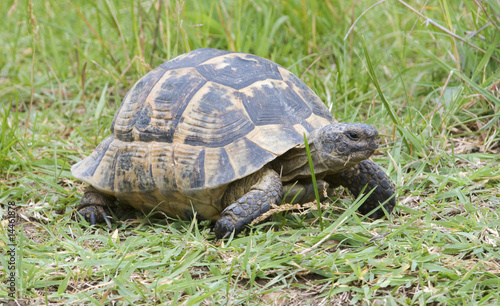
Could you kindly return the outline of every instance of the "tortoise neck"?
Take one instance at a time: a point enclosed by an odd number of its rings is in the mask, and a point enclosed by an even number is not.
[[[311,175],[309,163],[309,159],[304,145],[300,145],[291,149],[278,158],[274,166],[275,170],[281,175],[282,181],[287,182],[296,179],[305,178],[309,178]],[[317,162],[319,158],[316,147],[314,143],[312,138],[309,142],[309,146],[311,155],[311,159],[314,165],[315,174],[319,174],[323,172],[323,169],[318,169],[319,163]]]

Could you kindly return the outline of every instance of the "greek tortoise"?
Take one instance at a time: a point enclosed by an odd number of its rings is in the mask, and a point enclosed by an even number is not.
[[[161,211],[172,217],[206,219],[216,221],[214,230],[217,238],[223,238],[240,231],[253,220],[270,209],[270,204],[279,204],[287,190],[293,185],[292,194],[303,188],[297,199],[303,202],[314,197],[309,166],[304,143],[304,133],[308,139],[316,176],[322,185],[330,187],[345,186],[356,198],[366,185],[366,192],[375,189],[359,209],[360,213],[367,214],[383,205],[389,214],[395,206],[394,185],[386,174],[368,158],[377,148],[377,131],[372,126],[365,124],[338,123],[317,95],[293,74],[278,64],[254,55],[211,49],[198,49],[164,63],[140,79],[127,94],[114,118],[111,128],[112,135],[106,138],[92,154],[72,167],[73,176],[89,184],[78,208],[79,214],[93,224],[107,220],[106,210],[117,201],[143,211]],[[383,209],[379,209],[371,213],[370,218],[384,217]]]

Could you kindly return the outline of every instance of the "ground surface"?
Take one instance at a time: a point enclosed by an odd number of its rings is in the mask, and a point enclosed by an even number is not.
[[[391,304],[499,304],[500,278],[500,147],[499,143],[500,93],[500,5],[497,0],[473,1],[257,1],[43,1],[9,0],[0,2],[0,196],[2,223],[0,231],[0,300],[12,295],[22,304],[156,304],[213,305],[268,304],[272,305]],[[308,208],[278,212],[272,218],[227,241],[217,243],[209,225],[138,215],[114,224],[113,228],[84,226],[71,219],[85,186],[71,177],[70,166],[89,154],[109,133],[110,123],[128,89],[151,68],[177,55],[203,46],[248,52],[271,59],[289,69],[315,90],[339,121],[372,123],[381,133],[381,147],[373,159],[383,166],[398,187],[398,207],[389,219],[372,222],[356,216],[352,208],[356,203],[341,189],[323,206],[322,213]],[[14,273],[16,288],[10,288],[10,273]],[[9,223],[9,202],[16,223]]]

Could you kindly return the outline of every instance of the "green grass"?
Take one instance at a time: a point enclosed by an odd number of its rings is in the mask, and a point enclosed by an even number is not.
[[[369,305],[378,304],[500,304],[500,122],[500,7],[497,0],[473,1],[428,0],[424,1],[386,1],[368,9],[375,1],[200,1],[128,1],[106,0],[84,1],[36,1],[8,0],[0,2],[0,193],[1,213],[0,299],[7,297],[7,203],[14,200],[17,208],[16,259],[17,299],[36,304],[225,304],[327,304],[344,302]],[[398,186],[398,207],[390,219],[371,222],[357,218],[349,207],[356,203],[340,191],[328,209],[322,211],[323,231],[316,210],[303,215],[285,211],[229,240],[217,243],[208,224],[140,217],[115,224],[113,228],[81,226],[71,218],[82,194],[83,184],[71,177],[70,166],[89,154],[108,135],[112,118],[127,90],[152,67],[186,52],[203,46],[253,53],[270,59],[289,69],[307,83],[322,99],[339,121],[372,123],[382,135],[380,149],[373,159],[385,168]]]

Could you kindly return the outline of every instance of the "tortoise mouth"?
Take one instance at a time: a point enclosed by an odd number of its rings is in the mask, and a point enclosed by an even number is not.
[[[373,149],[363,149],[365,150],[361,150],[353,152],[347,155],[347,158],[346,163],[351,162],[357,163],[368,158],[373,154],[375,150]]]

